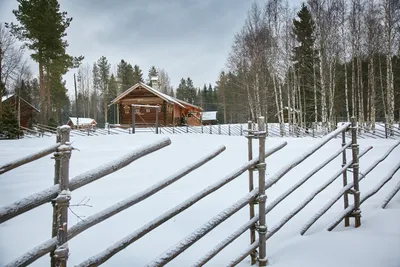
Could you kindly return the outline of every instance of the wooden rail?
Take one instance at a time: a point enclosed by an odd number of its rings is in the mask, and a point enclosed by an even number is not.
[[[153,144],[143,146],[108,164],[103,166],[94,168],[94,169],[77,176],[70,181],[69,190],[72,191],[112,173],[128,165],[134,161],[142,157],[160,149],[170,144],[171,142],[169,138],[164,138]],[[49,202],[59,194],[59,188],[58,184],[53,186],[24,198],[6,206],[0,207],[0,224],[25,212]]]
[[[156,228],[249,170],[249,193],[229,207],[225,209],[186,237],[150,262],[147,266],[163,266],[174,259],[220,224],[248,204],[250,212],[250,219],[195,262],[194,266],[202,266],[230,244],[234,240],[250,229],[250,245],[227,265],[234,266],[251,254],[251,264],[258,263],[258,266],[266,266],[268,262],[266,242],[320,193],[342,174],[344,187],[335,198],[331,201],[302,228],[301,235],[344,194],[344,210],[330,227],[334,227],[344,218],[349,218],[350,215],[356,218],[356,227],[361,225],[360,215],[360,205],[387,183],[400,168],[400,162],[376,187],[361,198],[357,184],[393,151],[400,143],[397,143],[363,173],[359,174],[357,161],[373,147],[367,147],[360,152],[357,143],[357,127],[354,119],[325,136],[317,144],[282,168],[269,179],[265,179],[266,164],[265,159],[287,145],[286,142],[265,150],[265,139],[268,133],[284,135],[287,131],[280,125],[278,130],[267,126],[263,117],[259,117],[256,130],[253,123],[248,123],[247,129],[235,128],[242,135],[247,133],[249,154],[247,162],[218,181],[160,215],[106,249],[82,262],[77,266],[99,266],[119,252]],[[55,152],[55,185],[42,191],[0,208],[0,224],[25,212],[51,201],[53,206],[52,238],[33,248],[5,266],[27,266],[49,252],[51,256],[51,266],[66,266],[69,254],[68,241],[95,225],[150,197],[208,162],[223,152],[225,147],[221,146],[177,172],[144,190],[129,197],[83,220],[69,228],[67,211],[72,191],[97,180],[126,166],[136,160],[171,144],[170,138],[163,138],[155,143],[141,147],[106,165],[81,174],[69,180],[69,160],[72,149],[69,139],[71,129],[67,126],[57,128],[57,143],[46,149],[0,167],[0,174]],[[342,153],[342,167],[294,209],[285,216],[267,232],[266,215],[287,197],[300,187]],[[342,134],[342,147],[335,152],[274,200],[266,206],[267,190],[276,183],[290,171],[303,162],[339,134]],[[165,131],[171,133],[181,131],[187,133],[205,133],[205,127],[186,127],[182,130],[175,127],[160,128],[160,132]],[[218,126],[206,128],[209,134],[215,133],[231,135],[236,130],[230,125],[227,130]],[[382,203],[383,209],[400,188],[400,182]],[[258,139],[259,147],[258,156],[253,158],[253,139]],[[349,205],[346,193],[351,190],[355,200],[353,205]],[[353,171],[353,181],[347,184],[347,172],[351,167]],[[351,142],[344,142],[347,130],[351,130]],[[258,187],[254,188],[254,170],[258,172]],[[346,151],[350,147],[352,151],[352,159],[347,162]],[[98,132],[98,134],[110,134],[110,129]],[[258,203],[258,213],[255,214],[254,203]]]
[[[320,217],[328,211],[330,207],[331,207],[349,190],[354,186],[354,183],[349,183],[342,188],[337,195],[333,198],[314,215],[302,228],[300,233],[303,235]],[[359,180],[360,181],[366,177],[375,167],[386,159],[389,155],[400,143],[399,141],[398,143],[393,146],[379,159],[372,164],[365,172],[361,173]]]
[[[176,215],[182,212],[196,203],[200,200],[232,181],[253,166],[257,165],[258,161],[258,157],[248,162],[229,174],[224,178],[211,185],[189,198],[173,208],[162,214],[153,220],[149,222],[134,232],[115,243],[102,252],[88,259],[80,264],[79,266],[98,266],[106,261],[114,255],[139,239]],[[284,147],[288,143],[283,143],[265,152],[265,157],[267,157]]]
[[[49,155],[57,150],[57,148],[61,145],[60,143],[56,143],[56,144],[50,146],[40,151],[24,157],[20,159],[7,163],[2,166],[0,166],[0,174],[2,174],[21,166],[46,156]]]

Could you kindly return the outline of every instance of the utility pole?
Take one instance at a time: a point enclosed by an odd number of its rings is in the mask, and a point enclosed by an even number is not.
[[[75,91],[76,105],[76,109],[77,125],[77,129],[79,129],[79,122],[78,107],[78,97],[77,92],[76,79],[75,72],[74,74],[74,83]]]

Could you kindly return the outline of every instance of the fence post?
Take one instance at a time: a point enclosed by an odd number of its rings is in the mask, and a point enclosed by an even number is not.
[[[259,239],[259,266],[266,266],[268,261],[266,255],[266,237],[267,229],[266,220],[265,205],[267,196],[265,194],[265,174],[266,170],[265,155],[265,143],[266,133],[265,122],[264,117],[259,117],[258,124],[258,128],[259,134],[258,132],[259,146],[259,162],[257,166],[259,177],[259,194],[258,198],[259,206],[259,223],[258,227]]]
[[[348,199],[348,192],[346,192],[343,194],[344,200],[344,209],[346,209],[347,208],[349,204]],[[342,168],[346,165],[347,161],[346,154],[346,148],[342,153]],[[345,187],[347,184],[347,170],[343,172],[343,186]],[[346,144],[346,131],[343,131],[342,134],[342,146],[343,148]],[[349,226],[349,218],[347,217],[345,217],[345,227]]]
[[[55,185],[59,184],[60,168],[60,154],[58,151],[53,154],[53,159],[55,159],[54,176],[54,185]],[[53,199],[51,202],[52,203],[53,211],[52,232],[51,238],[52,236],[52,238],[56,236],[57,236],[57,210],[56,203]],[[60,143],[61,141],[61,134],[60,127],[57,127],[56,139],[56,143]],[[51,263],[51,267],[55,267],[54,251],[51,251],[50,254]]]
[[[230,126],[232,125],[228,124],[228,134],[230,137],[231,133],[231,127]]]
[[[253,131],[252,122],[248,120],[248,133],[246,137],[247,137],[248,141],[248,159],[249,161],[253,159],[253,145],[252,147]],[[251,192],[254,188],[253,174],[254,167],[248,169],[249,175],[249,192]],[[255,241],[255,225],[253,225],[250,229],[250,244],[253,244]],[[251,219],[255,216],[254,211],[254,207],[255,201],[249,203],[249,209],[250,219]],[[250,254],[251,258],[251,265],[255,265],[257,258],[257,252],[255,251]]]
[[[221,135],[221,126],[222,125],[218,124],[218,134]]]
[[[351,127],[352,133],[352,156],[353,164],[352,162],[353,173],[353,177],[354,191],[353,189],[352,193],[354,196],[354,209],[351,215],[355,218],[355,227],[357,228],[362,225],[361,224],[361,218],[360,201],[359,180],[359,163],[358,154],[357,133],[356,121],[355,117],[351,118],[352,129]]]
[[[108,134],[110,134],[110,124],[106,125],[109,127],[107,127],[108,129]]]
[[[187,123],[186,126],[186,133],[189,133],[189,129]]]
[[[212,134],[212,124],[210,124],[210,132],[208,133]]]
[[[155,129],[155,133],[158,134],[159,132],[158,130],[159,122],[158,118],[159,114],[159,108],[156,108],[156,116]]]
[[[240,136],[244,135],[243,134],[243,126],[244,125],[240,124]]]
[[[67,263],[68,255],[69,251],[67,241],[68,217],[68,210],[70,198],[70,193],[68,189],[69,185],[69,163],[71,155],[72,148],[69,142],[70,140],[70,130],[71,130],[69,126],[63,126],[60,128],[61,136],[61,141],[62,145],[59,147],[60,159],[60,192],[55,201],[57,209],[57,246],[54,255],[56,266],[66,267]]]
[[[135,106],[133,105],[131,105],[132,111],[131,110],[132,116],[132,132],[130,133],[135,134]]]
[[[204,133],[203,124],[201,125],[201,129],[202,135]]]

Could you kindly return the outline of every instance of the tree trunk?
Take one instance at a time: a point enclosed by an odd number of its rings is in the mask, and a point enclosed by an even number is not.
[[[394,122],[394,90],[393,79],[392,62],[390,54],[389,53],[386,57],[387,67],[387,78],[386,76],[387,82],[387,108],[388,114],[387,112],[388,121],[387,119],[389,130],[389,134],[392,135],[392,131]]]
[[[369,69],[368,73],[369,82],[370,102],[370,120],[373,133],[375,133],[375,127],[376,117],[375,119],[376,113],[376,109],[375,100],[376,96],[374,70],[374,63],[373,56],[371,56],[369,64]]]
[[[381,91],[382,97],[381,95],[384,110],[385,122],[386,124],[387,120],[387,112],[386,101],[386,97],[384,89],[383,80],[382,65],[381,58],[379,55],[379,63],[380,83]]]
[[[356,95],[355,93],[356,89],[355,76],[355,60],[353,56],[352,63],[352,116],[355,116],[356,112],[356,108],[355,99]]]
[[[314,121],[316,125],[318,121],[318,115],[317,98],[317,84],[316,67],[316,63],[314,59],[313,64],[313,77],[314,81],[313,82],[314,100]],[[322,98],[321,99],[322,101]]]
[[[255,95],[256,113],[257,119],[262,116],[261,109],[261,105],[260,90],[260,86],[259,75],[258,71],[256,71],[255,82]]]
[[[39,85],[40,105],[40,119],[42,124],[46,124],[47,119],[46,117],[45,98],[45,94],[44,75],[44,70],[43,61],[42,57],[39,51]]]
[[[296,98],[296,91],[297,86],[296,82],[297,82],[295,70],[293,70],[293,86],[291,92],[292,96],[291,101],[292,99],[292,107],[293,111],[292,114],[293,130],[293,134],[294,134],[297,128],[297,115]]]
[[[362,67],[360,55],[359,55],[357,59],[357,65],[358,65],[357,69],[358,69],[357,73],[358,97],[358,111],[359,123],[362,125],[364,125],[364,114],[363,95],[363,90],[362,71]]]

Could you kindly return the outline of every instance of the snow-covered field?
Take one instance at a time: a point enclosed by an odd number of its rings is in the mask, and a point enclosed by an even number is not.
[[[70,255],[68,266],[73,266],[100,252],[142,226],[147,222],[228,174],[247,161],[247,139],[238,136],[198,135],[159,135],[142,133],[134,135],[119,135],[84,137],[72,137],[73,145],[81,151],[72,151],[70,178],[120,157],[138,147],[168,136],[172,142],[170,146],[140,159],[121,170],[73,192],[71,204],[76,204],[86,197],[92,207],[71,207],[75,214],[87,217],[152,185],[214,150],[217,146],[226,145],[226,151],[199,169],[146,200],[93,227],[69,241]],[[374,266],[400,267],[400,194],[396,195],[384,210],[379,207],[383,199],[400,179],[400,171],[381,190],[362,205],[362,226],[345,228],[342,223],[332,232],[325,231],[326,227],[343,208],[343,200],[338,201],[303,237],[298,234],[303,224],[332,197],[340,190],[342,181],[339,177],[330,187],[319,195],[267,242],[267,255],[271,266],[279,267],[296,266],[357,266],[370,267]],[[248,174],[246,173],[159,227],[107,261],[103,266],[143,266],[242,197],[248,192]],[[30,249],[51,237],[51,204],[46,204],[0,225],[0,266],[3,266]],[[49,156],[0,175],[0,206],[9,204],[26,196],[51,186],[53,182],[54,161]],[[248,208],[245,207],[176,258],[169,266],[189,266],[211,249],[228,235],[248,221]],[[270,228],[277,224],[284,216],[342,166],[340,156],[286,199],[267,215],[267,223]],[[287,146],[267,159],[267,179],[286,164],[321,140],[310,138],[268,138],[266,148],[288,141]],[[299,166],[294,169],[267,191],[269,203],[340,147],[341,140],[334,139]],[[10,141],[0,141],[0,165],[53,144],[54,138],[45,137]],[[360,184],[361,194],[376,185],[400,159],[400,147],[397,147],[390,156],[366,177]],[[370,145],[375,147],[360,160],[360,169],[364,170],[392,146],[397,141],[380,139],[360,139],[360,150]],[[248,246],[250,233],[246,232],[209,262],[206,266],[225,266]],[[49,266],[49,256],[45,256],[30,266]],[[80,220],[70,211],[69,227],[75,224]],[[248,257],[239,266],[250,266]],[[255,145],[254,154],[259,148]]]

